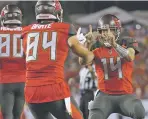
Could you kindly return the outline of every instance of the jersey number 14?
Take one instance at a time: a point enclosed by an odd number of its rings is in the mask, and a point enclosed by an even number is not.
[[[114,65],[114,60],[116,59],[112,58],[108,58],[110,59],[105,58],[101,59],[102,65],[103,63],[104,74],[104,78],[105,80],[109,80],[109,68],[112,72],[117,70],[118,74],[118,78],[121,79],[123,76],[121,66],[121,61],[120,57],[117,57],[116,65],[115,63]],[[107,63],[107,60],[109,60],[109,63]]]

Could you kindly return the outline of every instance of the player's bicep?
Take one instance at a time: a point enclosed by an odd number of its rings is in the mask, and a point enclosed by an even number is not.
[[[128,49],[129,59],[131,61],[133,61],[135,58],[135,50],[132,48],[128,48],[127,51]]]

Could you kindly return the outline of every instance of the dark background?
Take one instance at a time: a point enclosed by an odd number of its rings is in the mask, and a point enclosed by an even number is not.
[[[148,1],[61,1],[62,6],[64,10],[64,19],[65,21],[69,21],[69,15],[75,14],[78,13],[83,13],[87,14],[99,11],[100,10],[104,9],[111,6],[117,6],[128,11],[139,10],[148,10]],[[29,19],[25,19],[25,24],[27,24],[31,22],[35,21],[34,8],[36,1],[11,1],[3,2],[5,1],[0,1],[0,9],[2,9],[4,5],[12,3],[13,4],[18,4],[18,5],[21,9],[23,13],[24,17],[29,17]]]

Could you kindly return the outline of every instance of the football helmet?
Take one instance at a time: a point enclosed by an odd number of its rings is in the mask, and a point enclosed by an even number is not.
[[[50,19],[48,20],[53,20],[57,22],[62,22],[63,16],[63,10],[59,1],[57,0],[52,0],[44,1],[40,0],[36,3],[35,8],[36,18],[37,22],[39,20],[43,20],[48,19],[46,20]]]
[[[11,24],[20,25],[22,24],[22,13],[20,9],[15,5],[9,4],[11,5],[7,5],[2,9],[1,14],[1,22],[2,26]]]
[[[118,40],[121,32],[121,23],[119,19],[114,15],[108,14],[107,14],[103,16],[99,19],[98,24],[97,31],[99,31],[101,33],[102,30],[107,30],[108,26],[109,26],[110,29],[115,31],[115,35],[116,41]],[[109,45],[106,40],[106,43],[103,43]]]

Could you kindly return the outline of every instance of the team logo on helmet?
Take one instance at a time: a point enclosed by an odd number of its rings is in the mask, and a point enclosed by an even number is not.
[[[112,17],[116,26],[119,28],[121,27],[120,20],[114,17]]]

